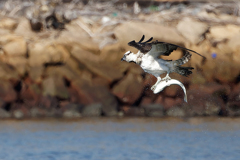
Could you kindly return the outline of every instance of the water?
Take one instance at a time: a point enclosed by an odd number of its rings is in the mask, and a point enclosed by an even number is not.
[[[189,120],[173,119],[90,119],[86,119],[79,121],[59,121],[55,120],[39,121],[0,121],[0,160],[62,160],[235,160],[240,159],[240,119],[198,119],[194,118]]]

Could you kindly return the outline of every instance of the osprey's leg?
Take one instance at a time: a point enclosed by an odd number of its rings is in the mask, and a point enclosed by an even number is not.
[[[157,81],[151,88],[152,91],[154,91],[156,87],[159,83],[161,81],[161,77],[159,77],[161,76],[157,77]]]
[[[167,74],[162,80],[168,82],[166,81],[171,80],[171,78],[169,76],[169,71]]]

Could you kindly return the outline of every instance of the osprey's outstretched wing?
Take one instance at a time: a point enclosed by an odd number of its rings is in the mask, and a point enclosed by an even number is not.
[[[150,41],[154,38],[152,37],[148,40],[144,42],[143,41],[145,37],[144,35],[143,35],[139,42],[132,41],[127,44],[130,46],[132,46],[139,50],[143,53],[145,54],[149,54],[155,57],[157,57],[161,55],[168,56],[175,50],[178,48],[179,48],[196,53],[197,54],[205,59],[207,57],[205,57],[198,53],[194,51],[177,45],[165,42],[154,41],[150,43]]]

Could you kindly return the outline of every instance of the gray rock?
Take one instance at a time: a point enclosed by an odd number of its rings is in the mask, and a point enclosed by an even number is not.
[[[0,118],[10,118],[11,116],[11,114],[5,110],[1,108],[0,109]]]
[[[24,113],[20,110],[17,110],[13,111],[13,117],[17,119],[20,119],[24,117]]]
[[[79,104],[70,103],[68,104],[64,107],[63,116],[65,118],[78,118],[82,117],[81,113],[80,112],[84,106]]]
[[[81,114],[80,113],[73,110],[68,110],[63,112],[63,117],[66,118],[80,118],[81,116]]]
[[[145,115],[151,117],[163,117],[164,115],[164,109],[163,105],[159,104],[148,104],[150,105],[145,105],[142,107],[145,111]]]
[[[101,116],[102,112],[102,104],[98,103],[94,103],[96,104],[92,104],[85,106],[84,107],[82,111],[82,116],[91,117],[97,117]]]
[[[182,117],[186,116],[186,114],[184,110],[182,108],[178,107],[174,107],[170,108],[169,110],[167,110],[166,114],[167,116],[176,117]]]

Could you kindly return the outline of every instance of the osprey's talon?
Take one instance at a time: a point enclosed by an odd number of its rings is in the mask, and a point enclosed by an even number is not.
[[[168,82],[170,79],[171,81],[171,79],[167,73],[166,77],[165,77],[161,80],[164,81]]]

